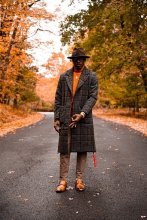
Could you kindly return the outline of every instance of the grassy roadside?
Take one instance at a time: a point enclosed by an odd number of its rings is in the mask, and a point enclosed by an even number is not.
[[[43,118],[43,115],[42,115],[38,113],[29,113],[16,109],[15,109],[10,106],[5,105],[1,104],[0,105],[0,136],[3,136],[10,132],[14,132],[13,133],[17,130],[16,129],[24,127],[35,123],[39,121]]]
[[[145,136],[147,136],[147,124],[146,113],[142,112],[141,112],[135,116],[131,114],[126,110],[124,109],[120,110],[100,109],[94,109],[93,111],[93,115],[96,117],[101,118],[105,120],[112,121],[121,124],[126,125],[140,132]]]

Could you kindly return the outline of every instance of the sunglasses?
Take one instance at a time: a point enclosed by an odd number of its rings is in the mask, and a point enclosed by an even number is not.
[[[74,62],[81,61],[85,61],[87,59],[83,57],[75,57],[77,58],[73,58],[72,61]]]

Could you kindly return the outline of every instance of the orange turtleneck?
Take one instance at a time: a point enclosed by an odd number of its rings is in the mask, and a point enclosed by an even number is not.
[[[73,75],[73,97],[75,94],[76,90],[80,76],[81,76],[81,72],[75,72],[74,70]]]
[[[78,83],[80,77],[84,68],[84,65],[83,68],[79,71],[75,71],[74,69],[73,76],[73,88],[72,93],[74,97],[76,90]]]

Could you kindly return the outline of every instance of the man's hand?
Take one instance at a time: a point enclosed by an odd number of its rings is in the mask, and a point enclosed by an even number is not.
[[[59,133],[61,128],[60,125],[60,121],[58,120],[57,119],[54,123],[54,127],[57,132]]]
[[[76,127],[77,126],[77,122],[78,122],[84,117],[80,114],[74,114],[72,117],[72,121],[69,126],[71,128]]]
[[[78,122],[83,118],[81,114],[74,114],[72,117],[72,121],[74,122]]]
[[[73,128],[77,126],[77,122],[71,122],[69,126],[71,128]]]

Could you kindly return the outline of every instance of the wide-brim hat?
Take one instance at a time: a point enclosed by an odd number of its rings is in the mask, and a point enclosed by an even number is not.
[[[91,56],[86,55],[84,49],[82,48],[74,48],[73,53],[72,51],[72,55],[67,57],[68,59],[72,59],[80,57],[83,58],[88,58]]]

